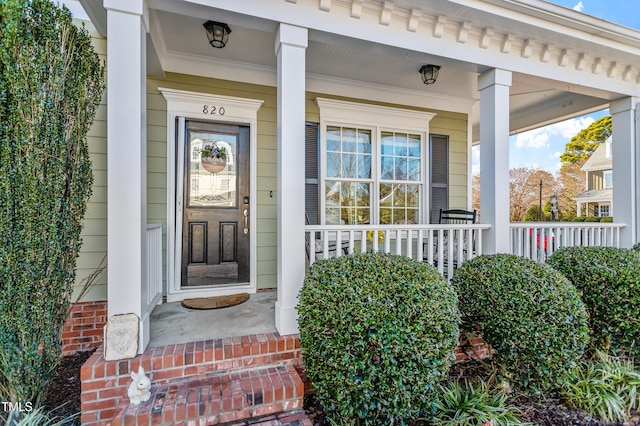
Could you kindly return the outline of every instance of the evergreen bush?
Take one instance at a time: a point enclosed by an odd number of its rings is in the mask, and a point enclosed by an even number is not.
[[[586,311],[575,287],[561,274],[549,267],[530,260],[512,255],[501,254],[481,256],[464,263],[456,272],[452,279],[452,283],[458,292],[463,328],[469,331],[480,329],[486,341],[496,349],[496,357],[514,387],[531,394],[543,393],[557,388],[562,382],[566,372],[576,366],[588,341],[588,332]]]
[[[584,221],[586,222],[590,222],[594,223],[597,222],[601,222],[601,218],[596,216],[592,216],[590,217],[586,217]]]
[[[445,377],[454,358],[454,351],[459,341],[459,317],[455,291],[433,267],[406,257],[372,252],[350,255],[316,262],[309,269],[302,288],[298,307],[301,349],[308,375],[330,420],[353,420],[361,424],[381,425],[404,424],[423,412],[430,416],[435,411],[435,385]]]
[[[103,65],[94,51],[88,33],[72,24],[71,14],[47,0],[2,0],[0,4],[0,362],[0,397],[1,401],[30,402],[36,406],[60,357],[61,331],[66,319],[75,275],[75,265],[81,243],[80,235],[87,202],[91,192],[92,172],[85,137],[94,117],[103,89]]]
[[[559,249],[550,257],[548,264],[564,274],[580,291],[589,315],[589,326],[593,348],[606,351],[610,349],[619,354],[631,355],[634,359],[640,359],[640,254],[635,250],[606,247],[572,247]]]

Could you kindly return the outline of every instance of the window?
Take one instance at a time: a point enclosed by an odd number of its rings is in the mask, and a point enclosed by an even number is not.
[[[603,173],[603,188],[612,188],[612,171],[606,171],[604,172]]]
[[[598,212],[597,216],[602,217],[609,217],[610,215],[610,206],[608,205],[599,205],[596,211]]]
[[[428,133],[428,122],[435,114],[322,99],[316,99],[320,108],[321,122],[319,130],[321,143],[320,156],[322,166],[319,173],[320,205],[321,223],[336,225],[426,223],[428,197],[424,195],[428,168],[425,157],[426,137]],[[308,154],[314,150],[307,148]],[[306,176],[309,184],[310,176]],[[307,206],[311,205],[308,199]]]

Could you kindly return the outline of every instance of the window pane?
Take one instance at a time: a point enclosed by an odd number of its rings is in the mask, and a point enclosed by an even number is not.
[[[412,158],[408,158],[407,176],[406,180],[415,181],[421,181],[421,164],[420,159]]]
[[[340,194],[341,182],[335,182],[327,181],[325,187],[325,197],[327,206],[340,206]]]
[[[405,185],[394,185],[393,192],[393,206],[396,207],[406,207]]]
[[[358,152],[367,153],[371,153],[371,135],[370,131],[368,131],[358,130]]]
[[[370,222],[370,209],[368,208],[357,208],[356,211],[357,223],[360,224],[369,224]]]
[[[389,184],[381,184],[380,187],[380,205],[382,206],[386,206],[390,207],[393,205],[392,200],[393,202],[392,195],[392,189],[393,185]]]
[[[396,224],[402,224],[406,223],[406,210],[404,209],[394,209],[393,212],[393,223]]]
[[[365,179],[369,179],[371,176],[371,155],[358,155],[358,178]]]
[[[393,146],[394,142],[393,141],[393,134],[388,132],[382,132],[381,135],[381,154],[384,155],[393,155],[394,151]]]
[[[414,224],[418,223],[418,210],[416,209],[409,209],[408,208],[407,213],[406,223],[410,224]]]
[[[340,219],[340,210],[335,208],[330,208],[326,209],[326,216],[325,220],[326,224],[334,225],[341,224]]]
[[[355,194],[356,202],[357,206],[365,206],[370,207],[370,185],[366,183],[357,183],[354,184],[356,192]]]
[[[398,180],[407,180],[407,158],[405,157],[396,157],[395,162],[395,179]]]
[[[384,156],[381,159],[381,178],[387,180],[392,180],[394,177],[394,157]]]
[[[340,154],[328,152],[326,157],[327,159],[327,177],[341,177],[341,158]]]
[[[341,146],[340,127],[327,127],[327,136],[326,134],[327,142],[327,151],[341,151]]]
[[[390,209],[380,209],[380,224],[391,224],[392,222],[392,210]]]
[[[403,134],[396,134],[394,139],[395,147],[394,152],[396,156],[407,156],[407,136]]]
[[[408,155],[412,157],[419,157],[421,156],[420,151],[420,136],[418,135],[409,135],[408,138]]]
[[[357,173],[357,155],[353,154],[342,154],[342,177],[349,178],[356,178],[358,174]]]
[[[406,185],[406,203],[407,207],[419,207],[419,203],[420,199],[419,194],[419,188],[422,186],[416,185]]]

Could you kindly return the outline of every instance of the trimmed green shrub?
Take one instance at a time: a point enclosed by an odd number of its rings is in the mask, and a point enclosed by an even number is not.
[[[336,421],[358,419],[361,424],[384,425],[404,423],[417,417],[422,411],[431,415],[434,410],[435,385],[445,377],[454,358],[454,351],[459,341],[459,316],[455,291],[433,267],[406,257],[369,252],[318,261],[309,268],[300,294],[298,307],[301,349],[308,375],[316,390],[329,419]]]
[[[586,222],[584,221],[588,218],[585,216],[578,216],[572,219],[573,222]]]
[[[595,349],[612,350],[617,353],[630,355],[636,359],[640,359],[640,254],[634,250],[605,247],[571,247],[558,249],[550,258],[548,264],[564,274],[580,291],[589,315],[589,323],[592,345]]]
[[[0,4],[0,372],[0,400],[38,404],[39,396],[46,391],[48,379],[60,357],[61,331],[66,320],[75,274],[76,259],[81,245],[80,234],[88,200],[91,194],[92,172],[85,138],[97,109],[103,89],[103,65],[93,48],[88,34],[72,24],[71,14],[47,0],[2,0]]]
[[[600,218],[600,222],[608,223],[612,223],[613,221],[613,217],[609,216],[607,217],[602,217]]]
[[[588,222],[594,223],[597,222],[601,222],[601,218],[600,217],[592,216],[590,217],[588,217],[583,221]]]
[[[588,333],[586,311],[576,289],[566,278],[551,268],[528,259],[518,257],[513,255],[499,254],[478,257],[462,264],[453,277],[452,282],[459,294],[459,303],[464,329],[469,331],[479,329],[486,339],[497,351],[496,356],[512,385],[527,393],[541,393],[558,388],[568,370],[576,366],[588,341]]]

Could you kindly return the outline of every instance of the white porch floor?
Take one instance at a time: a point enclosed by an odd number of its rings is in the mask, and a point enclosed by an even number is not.
[[[226,308],[210,310],[196,310],[184,308],[179,302],[167,303],[157,306],[151,314],[151,333],[149,346],[159,346],[230,337],[236,337],[245,335],[276,332],[275,321],[275,313],[276,291],[265,291],[250,295],[250,299],[242,304]]]

